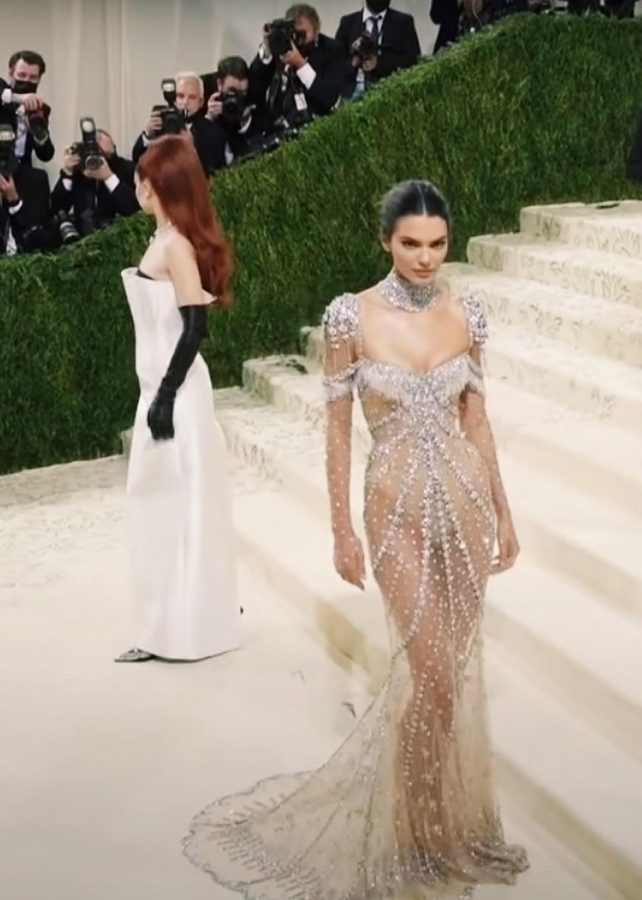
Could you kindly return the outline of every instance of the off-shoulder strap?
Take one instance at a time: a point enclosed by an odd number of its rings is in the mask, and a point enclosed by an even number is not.
[[[488,339],[488,324],[482,303],[478,295],[472,293],[468,293],[463,296],[462,301],[468,320],[469,328],[471,339],[471,344],[476,343],[482,346]]]

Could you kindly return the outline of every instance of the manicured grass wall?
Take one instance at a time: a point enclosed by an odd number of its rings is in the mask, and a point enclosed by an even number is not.
[[[231,313],[213,313],[205,353],[216,385],[238,382],[243,360],[256,355],[295,349],[301,325],[318,321],[323,306],[337,292],[360,289],[383,273],[387,265],[376,240],[376,207],[381,194],[400,178],[421,177],[433,179],[449,196],[454,216],[452,257],[462,259],[470,235],[516,229],[521,206],[537,203],[642,197],[642,189],[625,179],[624,165],[642,101],[639,67],[642,56],[642,21],[616,22],[598,16],[585,18],[523,16],[462,42],[449,52],[390,79],[363,99],[310,126],[303,135],[270,156],[229,169],[215,179],[213,191],[219,214],[236,247],[235,306]],[[25,256],[0,260],[0,472],[111,453],[119,449],[118,433],[133,420],[137,389],[133,366],[133,332],[120,281],[119,270],[138,261],[151,227],[138,215],[54,256]]]

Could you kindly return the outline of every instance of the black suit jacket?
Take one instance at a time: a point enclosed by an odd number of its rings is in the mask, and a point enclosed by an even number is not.
[[[203,114],[199,113],[191,127],[191,132],[195,148],[205,172],[208,176],[214,171],[225,165],[225,143],[221,141],[221,134]],[[136,164],[146,149],[142,133],[138,138],[132,150],[133,161]]]
[[[380,53],[377,66],[372,72],[368,73],[368,80],[374,82],[386,77],[399,69],[411,67],[417,63],[421,51],[413,16],[388,7],[383,24],[380,47]],[[351,45],[366,31],[362,10],[342,17],[336,35],[336,40],[348,65],[345,70],[348,82],[343,93],[350,97],[356,78],[356,72],[351,65]]]
[[[344,63],[341,49],[333,39],[320,33],[315,45],[308,50],[307,60],[317,74],[309,89],[300,81],[302,91],[305,95],[309,110],[313,115],[320,116],[330,112],[339,98],[344,78]],[[277,67],[274,59],[266,65],[257,54],[250,67],[250,96],[257,107],[259,118],[263,119],[268,131],[272,123],[267,101],[267,94],[277,73]]]
[[[73,175],[71,191],[65,188],[62,174],[54,187],[51,198],[52,211],[54,214],[61,210],[68,212],[73,208],[75,216],[79,216],[83,209],[90,207],[95,210],[99,221],[104,224],[111,222],[119,215],[126,216],[131,215],[139,210],[134,188],[134,162],[115,156],[108,160],[111,170],[121,180],[112,192],[102,183],[87,178],[79,173]]]
[[[49,196],[49,182],[47,174],[44,170],[29,167],[19,168],[14,177],[14,181],[22,204],[17,212],[11,215],[7,204],[0,202],[0,255],[6,254],[6,244],[7,224],[9,224],[18,248],[22,250],[22,240],[25,233],[35,226],[45,226],[49,218],[50,211]]]
[[[241,133],[238,127],[225,121],[222,116],[213,121],[213,126],[217,131],[220,140],[225,147],[229,146],[235,160],[240,159],[253,152],[256,147],[257,138],[264,133],[263,124],[256,110],[252,114],[248,128]]]
[[[26,142],[24,155],[20,158],[20,166],[32,167],[32,155],[34,152],[38,159],[44,162],[48,162],[54,157],[55,149],[50,137],[40,145],[36,143],[31,131],[27,131]],[[10,104],[0,104],[0,121],[11,124],[12,128],[17,131],[17,117],[15,104]],[[49,123],[49,119],[51,112],[51,108],[46,104],[44,104],[43,111],[45,120]],[[7,82],[0,78],[0,96],[10,86]]]
[[[460,12],[458,0],[432,0],[430,11],[430,17],[432,21],[440,26],[433,50],[433,54],[443,47],[455,41],[458,35]]]

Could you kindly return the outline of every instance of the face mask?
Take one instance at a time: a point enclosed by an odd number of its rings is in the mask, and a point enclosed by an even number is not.
[[[16,79],[12,89],[13,93],[21,95],[36,93],[38,88],[38,83],[34,83],[30,81]]]
[[[370,12],[376,15],[381,13],[387,10],[390,4],[390,0],[367,0],[366,5]]]

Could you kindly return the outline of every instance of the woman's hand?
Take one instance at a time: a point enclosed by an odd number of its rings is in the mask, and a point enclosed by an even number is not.
[[[496,574],[505,571],[513,566],[520,551],[520,547],[511,517],[507,514],[499,517],[497,524],[497,532],[498,554],[491,560],[490,574]]]
[[[350,530],[335,538],[334,557],[334,564],[337,572],[343,580],[363,590],[365,575],[365,564],[364,553],[361,541],[353,531]]]
[[[174,408],[174,397],[165,394],[159,389],[148,411],[147,422],[149,428],[155,441],[162,440],[169,440],[174,438],[173,412]]]

